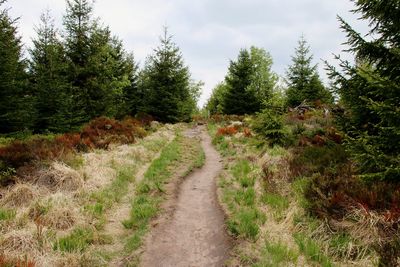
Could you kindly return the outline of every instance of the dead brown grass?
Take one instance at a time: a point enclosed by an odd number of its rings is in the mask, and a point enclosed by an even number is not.
[[[53,162],[49,169],[44,169],[39,172],[37,177],[34,182],[39,186],[45,187],[53,191],[66,191],[68,192],[73,191],[77,191],[83,187],[83,180],[81,176],[77,171],[62,163],[58,162]]]
[[[0,203],[5,206],[10,207],[16,208],[19,207],[23,207],[29,205],[32,201],[38,197],[40,190],[36,187],[30,184],[16,184],[6,193],[5,194],[1,202]]]
[[[16,252],[21,253],[27,253],[36,250],[37,246],[37,241],[31,232],[23,230],[21,231],[14,231],[7,233],[4,237],[0,242],[0,247],[2,251],[6,251],[16,253]]]

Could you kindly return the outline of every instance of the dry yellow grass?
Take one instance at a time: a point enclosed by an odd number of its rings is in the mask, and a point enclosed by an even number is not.
[[[29,184],[17,184],[13,186],[5,193],[5,194],[3,198],[0,203],[3,206],[15,208],[27,206],[28,205],[39,196],[41,190],[37,187],[33,185]]]
[[[51,162],[49,167],[40,171],[30,178],[31,184],[17,184],[6,190],[2,189],[0,193],[0,206],[15,210],[16,214],[15,218],[7,221],[0,221],[0,252],[4,252],[6,257],[13,258],[27,257],[35,261],[37,266],[102,266],[106,265],[102,258],[97,256],[95,252],[101,244],[91,245],[84,253],[76,252],[72,253],[54,250],[54,244],[58,238],[66,236],[78,227],[95,229],[93,225],[95,219],[84,208],[91,194],[98,192],[110,186],[117,177],[119,170],[125,166],[130,166],[133,171],[146,171],[141,169],[157,155],[160,144],[166,144],[175,137],[175,126],[162,127],[156,132],[141,140],[137,144],[129,145],[113,146],[107,151],[96,151],[82,155],[83,162],[82,166],[73,168],[61,162]],[[116,210],[105,212],[105,223],[114,219],[108,217],[119,212]],[[104,234],[98,230],[94,230],[95,236]],[[130,192],[135,189],[134,185],[130,185]],[[121,205],[116,205],[115,208],[121,208]],[[130,205],[129,198],[126,202]]]

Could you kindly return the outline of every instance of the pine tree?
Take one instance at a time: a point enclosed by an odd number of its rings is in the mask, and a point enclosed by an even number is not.
[[[33,109],[33,99],[31,94],[28,90],[28,82],[27,75],[25,71],[26,67],[26,62],[22,58],[22,47],[20,38],[17,34],[17,30],[16,21],[9,17],[7,10],[0,10],[0,97],[0,133],[5,133],[19,131],[31,128],[35,113]],[[0,6],[6,1],[0,1]]]
[[[363,178],[371,180],[383,180],[400,181],[400,92],[400,5],[400,1],[387,1],[379,0],[373,1],[357,0],[355,13],[361,13],[361,18],[369,21],[371,29],[369,34],[375,38],[367,41],[339,16],[341,27],[347,34],[350,51],[356,55],[356,65],[346,61],[341,61],[342,72],[338,71],[330,65],[330,76],[334,79],[337,90],[346,109],[343,128],[347,132],[349,149],[358,164],[358,170]]]
[[[287,104],[290,106],[297,106],[305,100],[313,102],[319,100],[326,104],[333,101],[330,93],[324,86],[318,75],[317,69],[317,65],[312,65],[312,61],[313,57],[310,53],[310,49],[303,35],[298,42],[298,46],[295,50],[295,54],[292,58],[292,65],[288,69],[286,74],[288,87],[287,92]]]
[[[109,28],[101,26],[97,20],[92,18],[93,4],[87,0],[67,0],[67,13],[64,18],[64,24],[66,31],[66,53],[69,64],[70,80],[73,86],[78,105],[76,109],[81,111],[84,116],[81,120],[86,121],[103,115],[110,116],[117,116],[121,112],[120,101],[123,99],[124,89],[130,86],[131,68],[129,67],[128,56],[124,50],[121,41],[111,35]]]
[[[134,61],[134,57],[132,54],[127,56],[125,64],[125,68],[126,68],[125,72],[130,74],[128,78],[129,80],[129,85],[123,88],[122,98],[119,102],[120,110],[119,108],[118,117],[121,118],[128,115],[133,116],[137,115],[141,109],[144,96],[140,93],[139,82],[139,68],[138,64]]]
[[[30,50],[31,58],[29,67],[34,93],[36,100],[35,105],[37,112],[37,117],[35,125],[35,130],[39,132],[49,131],[54,132],[65,132],[71,129],[74,119],[73,100],[71,94],[71,87],[66,78],[67,74],[67,65],[63,46],[57,35],[57,30],[55,29],[53,20],[50,15],[49,10],[41,15],[41,23],[36,30],[37,37],[33,42],[33,49]]]
[[[178,47],[173,43],[172,38],[168,33],[165,27],[164,34],[160,39],[161,45],[154,50],[154,54],[148,57],[143,71],[141,75],[141,89],[146,98],[144,105],[143,103],[142,111],[153,116],[158,120],[165,122],[176,122],[184,120],[191,115],[185,107],[188,100],[189,102],[191,97],[190,90],[190,75],[188,67],[184,63],[182,56]]]
[[[239,53],[237,61],[231,61],[230,64],[227,76],[225,77],[225,81],[227,86],[227,90],[224,96],[223,110],[225,114],[234,114],[238,115],[249,114],[253,114],[261,109],[260,102],[257,98],[254,92],[253,92],[248,89],[252,82],[253,75],[254,69],[249,52],[243,48]]]

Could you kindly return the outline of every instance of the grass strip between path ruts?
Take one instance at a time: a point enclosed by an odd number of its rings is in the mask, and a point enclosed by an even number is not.
[[[131,253],[137,249],[142,245],[144,235],[147,233],[150,220],[154,218],[160,209],[160,205],[164,198],[163,195],[165,192],[164,186],[171,177],[175,174],[173,170],[176,170],[178,166],[186,166],[188,171],[183,170],[184,175],[194,168],[199,167],[204,163],[204,153],[199,145],[197,140],[183,137],[178,135],[171,143],[164,148],[160,155],[150,166],[146,172],[142,181],[137,185],[136,194],[132,202],[132,205],[130,218],[122,222],[125,228],[133,230],[133,232],[126,242],[125,247],[126,253]],[[132,261],[130,264],[134,264]]]

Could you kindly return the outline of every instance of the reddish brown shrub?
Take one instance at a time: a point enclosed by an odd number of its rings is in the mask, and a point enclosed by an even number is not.
[[[22,259],[10,259],[6,258],[3,254],[0,254],[0,266],[3,267],[35,267],[36,265],[36,263],[32,260],[26,259],[28,258]]]
[[[238,131],[235,126],[232,126],[228,127],[222,127],[217,130],[217,136],[230,136],[234,135],[239,132]]]
[[[252,134],[250,129],[246,127],[243,129],[243,133],[245,137],[252,137]]]
[[[141,126],[141,122],[132,118],[126,118],[122,121],[117,121],[109,118],[101,117],[90,122],[84,127],[80,133],[69,133],[58,136],[53,139],[37,138],[26,141],[16,141],[7,146],[0,147],[0,168],[6,168],[10,167],[16,169],[26,165],[32,164],[37,161],[50,160],[61,160],[71,153],[78,151],[85,151],[96,148],[103,149],[107,149],[110,143],[131,143],[135,142],[136,138],[141,138],[145,136],[146,132]]]
[[[325,139],[321,136],[320,135],[316,135],[316,137],[315,135],[311,141],[312,144],[319,146],[324,146],[326,143]]]

